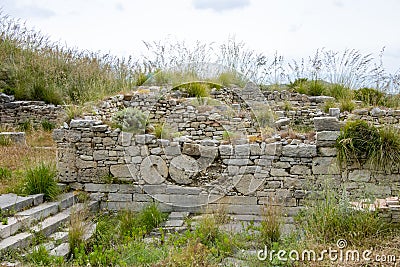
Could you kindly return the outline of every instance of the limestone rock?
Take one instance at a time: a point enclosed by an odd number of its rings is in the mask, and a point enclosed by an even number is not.
[[[168,169],[167,165],[164,160],[160,157],[158,156],[152,155],[147,157],[142,161],[142,162],[140,166],[140,172],[142,177],[147,184],[159,184],[163,183],[168,175]]]
[[[340,125],[338,119],[335,117],[315,117],[314,120],[314,125],[317,132],[322,131],[339,131],[340,129]]]
[[[170,165],[169,172],[171,177],[176,183],[181,184],[189,184],[192,182],[191,178],[198,173],[199,169],[199,167],[197,161],[193,158],[189,156],[185,155],[181,155],[172,159]]]

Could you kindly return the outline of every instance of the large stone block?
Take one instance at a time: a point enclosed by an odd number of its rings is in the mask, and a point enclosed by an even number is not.
[[[339,167],[337,166],[337,162],[336,157],[315,157],[317,158],[313,158],[312,169],[312,173],[315,175],[324,174],[322,175],[329,174],[339,174],[341,173]]]
[[[253,193],[263,185],[265,181],[265,178],[257,177],[251,174],[245,174],[243,175],[238,175],[234,177],[233,178],[233,182],[236,189],[241,193],[245,195],[247,195]]]
[[[338,119],[335,117],[315,117],[314,119],[314,123],[315,129],[317,132],[324,131],[339,131],[340,129],[340,125]]]
[[[242,145],[236,145],[234,148],[234,155],[237,156],[249,156],[250,154],[250,148],[249,144],[244,144]]]
[[[108,151],[106,150],[96,150],[94,151],[93,152],[93,158],[95,161],[106,160],[108,159],[109,155]]]
[[[306,158],[315,157],[317,154],[317,150],[315,145],[311,145],[301,144],[299,145],[289,145],[283,146],[282,151],[282,155],[286,157],[293,157]]]
[[[220,145],[219,148],[219,152],[221,156],[229,156],[233,155],[233,146],[231,145]]]
[[[197,161],[193,158],[186,155],[183,155],[176,157],[171,160],[170,165],[169,172],[171,177],[176,183],[181,184],[189,184],[192,182],[191,178],[199,172],[199,167]]]
[[[291,174],[295,174],[304,176],[305,175],[310,175],[311,173],[311,171],[310,167],[302,165],[293,165],[295,166],[291,167],[290,172]]]
[[[131,202],[133,200],[132,195],[133,194],[119,193],[109,193],[108,198],[109,201],[126,202]]]
[[[131,164],[117,164],[119,165],[114,165],[110,166],[110,171],[113,176],[119,178],[129,178],[136,177],[137,175],[138,170],[136,169],[135,165]]]
[[[352,170],[354,171],[350,171],[348,175],[348,179],[351,181],[358,182],[369,182],[371,179],[371,172],[368,170]]]
[[[184,143],[182,151],[182,154],[185,154],[189,156],[200,156],[200,146],[199,144],[189,143]]]
[[[282,143],[280,142],[274,142],[276,143],[272,143],[266,144],[268,143],[262,143],[261,146],[261,153],[262,155],[275,156],[280,156],[282,152]]]

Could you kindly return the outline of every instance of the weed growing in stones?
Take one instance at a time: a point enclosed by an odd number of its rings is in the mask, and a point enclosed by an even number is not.
[[[43,193],[46,200],[50,200],[55,199],[59,192],[59,188],[55,179],[56,173],[54,165],[42,162],[38,165],[32,168],[27,169],[24,176],[23,183],[18,190],[27,195]]]

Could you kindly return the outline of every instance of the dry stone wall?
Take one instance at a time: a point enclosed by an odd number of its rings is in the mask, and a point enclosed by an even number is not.
[[[172,140],[156,139],[154,135],[148,134],[135,135],[111,128],[100,121],[92,120],[72,120],[69,126],[55,130],[53,135],[58,147],[58,170],[60,182],[67,183],[73,188],[83,190],[90,193],[92,198],[99,199],[103,208],[114,209],[130,208],[139,209],[150,202],[157,201],[164,211],[183,211],[198,212],[205,209],[212,210],[224,205],[228,212],[241,215],[259,215],[264,204],[278,202],[286,206],[288,215],[293,215],[304,203],[304,198],[311,194],[318,194],[327,179],[333,182],[335,186],[344,186],[351,197],[387,197],[400,193],[400,173],[389,175],[351,167],[346,170],[340,170],[335,163],[336,151],[333,146],[339,133],[340,122],[334,117],[315,117],[314,122],[316,132],[316,144],[289,144],[277,138],[268,142],[259,142],[249,143],[249,140],[241,139],[232,144],[214,139],[193,140],[186,137]]]
[[[42,101],[14,101],[14,97],[0,93],[0,126],[5,128],[9,127],[14,128],[18,127],[19,125],[28,121],[30,122],[32,126],[36,126],[40,127],[41,123],[45,120],[56,125],[60,124],[63,121],[65,112],[62,106],[57,106],[49,104],[46,104]]]

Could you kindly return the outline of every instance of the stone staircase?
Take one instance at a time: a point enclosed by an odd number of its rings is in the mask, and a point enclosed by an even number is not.
[[[0,257],[11,250],[17,250],[28,251],[29,246],[33,244],[37,236],[43,237],[50,241],[43,244],[51,255],[61,256],[65,256],[69,254],[68,235],[68,230],[67,228],[72,212],[78,212],[88,207],[91,212],[96,212],[99,208],[99,201],[91,201],[88,203],[78,203],[78,199],[77,194],[71,192],[60,195],[56,201],[50,202],[44,202],[43,195],[41,194],[24,197],[18,196],[14,194],[4,194],[0,196],[0,208],[1,212],[0,233]],[[94,233],[95,224],[89,232]]]

